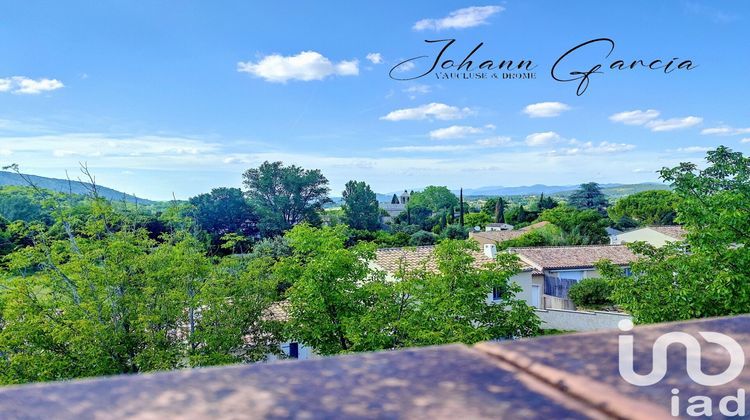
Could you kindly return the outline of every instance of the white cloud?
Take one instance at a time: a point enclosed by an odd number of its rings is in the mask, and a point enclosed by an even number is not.
[[[494,129],[494,126],[490,125],[483,127],[475,127],[469,126],[456,125],[448,127],[432,130],[429,134],[430,138],[439,140],[450,139],[463,138],[470,135],[483,133],[486,130]]]
[[[431,92],[431,87],[428,85],[416,84],[403,89],[403,93],[404,92],[409,94],[409,98],[413,100],[419,95],[423,94],[427,94]]]
[[[382,54],[378,53],[370,53],[366,55],[366,59],[370,61],[373,64],[379,64],[383,62]]]
[[[707,135],[713,135],[728,136],[746,134],[750,133],[750,127],[746,128],[736,128],[728,126],[722,126],[718,127],[714,127],[703,129],[700,134]]]
[[[322,80],[332,75],[345,76],[355,76],[359,74],[359,64],[357,60],[333,62],[316,51],[305,51],[293,56],[284,56],[277,54],[267,56],[256,62],[238,62],[237,71],[251,74],[270,82],[284,83],[290,80],[299,80],[303,81]]]
[[[643,125],[652,120],[656,119],[661,114],[658,110],[649,109],[645,111],[639,110],[627,111],[614,114],[609,117],[610,121],[622,123],[628,125]]]
[[[526,106],[523,110],[524,113],[533,118],[555,117],[560,115],[564,111],[570,110],[570,106],[560,102],[541,102]]]
[[[411,61],[406,61],[408,62],[404,62],[393,69],[395,72],[404,73],[402,72],[407,72],[415,68],[415,64]]]
[[[0,92],[9,92],[17,94],[30,94],[32,95],[55,90],[65,87],[63,83],[56,79],[40,78],[42,79],[33,79],[22,76],[15,76],[13,77],[0,79]]]
[[[495,147],[507,145],[511,143],[511,138],[506,136],[498,136],[489,138],[481,139],[476,142],[477,145],[487,147]]]
[[[469,108],[461,108],[440,103],[429,103],[418,107],[401,109],[395,110],[380,118],[383,120],[393,121],[414,120],[422,120],[432,118],[439,120],[452,120],[461,119],[471,114],[472,110]]]
[[[387,147],[382,149],[383,151],[398,152],[443,152],[462,151],[482,149],[489,149],[508,145],[511,141],[511,137],[501,136],[500,136],[478,140],[470,144],[452,145],[427,145]]]
[[[597,144],[592,142],[581,142],[574,139],[569,142],[574,147],[568,147],[550,152],[550,155],[557,156],[593,155],[608,154],[621,153],[635,149],[635,145],[623,143],[615,143],[604,141]]]
[[[742,143],[750,143],[750,137],[746,138],[744,138],[739,141]]]
[[[527,145],[532,146],[540,146],[552,144],[562,140],[561,136],[555,132],[551,131],[546,132],[534,133],[528,135],[525,140]]]
[[[413,29],[419,31],[429,29],[435,30],[450,29],[460,29],[473,27],[486,24],[489,17],[504,10],[503,6],[474,6],[456,10],[449,13],[447,17],[436,19],[424,19],[420,20],[414,24]]]
[[[672,150],[674,151],[682,153],[704,153],[710,150],[714,149],[710,147],[698,146],[690,146],[686,147],[683,147]]]
[[[645,126],[649,128],[654,132],[669,131],[687,128],[700,124],[703,120],[703,118],[694,116],[687,116],[689,117],[676,118],[672,118],[665,120],[653,120],[648,122]]]

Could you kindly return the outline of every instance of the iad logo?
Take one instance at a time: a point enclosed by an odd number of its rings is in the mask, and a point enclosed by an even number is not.
[[[668,366],[667,351],[671,344],[680,344],[686,348],[686,370],[688,375],[695,383],[705,386],[718,386],[726,384],[738,377],[742,373],[745,362],[745,356],[742,347],[732,338],[724,334],[713,332],[699,332],[698,334],[707,342],[720,345],[727,351],[730,357],[730,364],[723,372],[713,375],[704,373],[701,367],[701,344],[694,336],[683,332],[672,332],[661,335],[654,343],[652,349],[652,370],[647,374],[639,374],[634,371],[634,340],[632,334],[620,334],[619,339],[619,373],[629,383],[636,386],[649,386],[660,382],[666,375]],[[736,396],[730,395],[722,398],[719,404],[719,411],[726,416],[745,416],[745,389],[739,389]],[[686,408],[686,414],[691,416],[712,415],[713,409],[713,402],[709,396],[691,396],[687,401],[692,404]],[[680,415],[679,392],[676,388],[672,390],[671,405],[671,413],[675,416]],[[622,320],[618,325],[621,331],[626,332],[633,330],[633,323],[629,320]],[[729,409],[729,403],[733,403],[735,409]]]

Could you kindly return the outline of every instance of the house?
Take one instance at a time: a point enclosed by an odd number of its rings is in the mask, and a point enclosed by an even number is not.
[[[507,250],[517,255],[521,261],[533,268],[532,281],[536,284],[544,284],[543,307],[557,307],[561,309],[573,309],[574,307],[568,299],[567,290],[574,284],[586,278],[599,278],[599,273],[595,265],[602,260],[608,260],[615,264],[621,266],[627,273],[631,263],[637,259],[636,255],[629,249],[622,245],[593,245],[591,246],[560,246],[511,248]]]
[[[618,245],[640,241],[648,243],[656,247],[660,247],[673,242],[679,242],[686,239],[687,233],[681,226],[649,226],[624,232],[610,237],[610,243],[614,245]]]
[[[379,208],[387,213],[387,216],[383,216],[381,219],[382,224],[383,223],[391,222],[390,221],[406,210],[411,194],[405,190],[398,198],[397,196],[398,202],[397,203],[391,202],[383,202],[379,203]]]
[[[486,225],[485,230],[489,232],[492,231],[509,231],[514,229],[514,226],[506,223],[490,223]]]
[[[469,239],[473,239],[481,245],[490,244],[498,244],[508,240],[514,239],[533,230],[544,227],[550,224],[548,221],[543,221],[515,230],[500,230],[474,231],[469,232]]]
[[[417,247],[393,248],[380,249],[376,251],[376,257],[371,266],[386,273],[386,280],[398,281],[396,274],[401,268],[408,269],[415,269],[424,267],[429,270],[438,271],[434,255],[435,246],[419,246]],[[516,296],[535,308],[540,308],[542,304],[543,279],[537,279],[535,283],[532,277],[532,268],[522,263],[522,271],[511,277],[510,281],[518,284],[522,290]],[[480,268],[484,265],[495,261],[497,254],[496,244],[483,244],[483,250],[473,252],[475,267]],[[488,304],[500,300],[496,290],[488,291]]]

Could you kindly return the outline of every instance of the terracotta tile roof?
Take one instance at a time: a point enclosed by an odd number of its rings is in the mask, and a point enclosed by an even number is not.
[[[648,228],[655,231],[680,241],[685,239],[687,235],[687,231],[681,226],[648,226]]]
[[[585,268],[593,268],[598,261],[606,259],[618,265],[627,265],[638,259],[633,252],[623,245],[595,245],[593,246],[562,246],[540,247],[510,248],[509,251],[517,254],[522,261],[539,270]]]
[[[406,269],[416,269],[420,268],[424,265],[428,270],[437,271],[434,255],[435,246],[418,246],[416,247],[390,248],[380,249],[376,251],[376,258],[374,262],[379,268],[389,273],[396,273],[403,263]],[[482,251],[474,251],[473,254],[475,261],[474,266],[480,269],[483,265],[495,261],[486,255]],[[522,264],[522,270],[531,270],[531,267]]]
[[[469,238],[474,240],[480,244],[493,244],[505,241],[516,238],[522,235],[527,232],[519,230],[507,230],[503,231],[491,231],[469,232]]]

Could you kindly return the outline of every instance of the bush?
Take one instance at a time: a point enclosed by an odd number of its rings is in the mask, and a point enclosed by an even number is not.
[[[612,306],[613,302],[610,298],[613,290],[611,286],[605,279],[597,278],[591,278],[582,280],[571,287],[568,292],[568,297],[574,302],[577,307],[595,309],[600,309],[608,306]]]
[[[410,236],[409,245],[415,246],[426,245],[431,245],[435,244],[438,236],[430,232],[423,231],[419,231]]]
[[[459,225],[453,224],[455,225],[448,225],[442,232],[442,237],[449,239],[468,239],[468,233],[466,228],[463,228]]]

